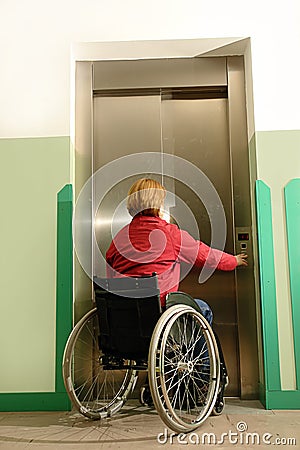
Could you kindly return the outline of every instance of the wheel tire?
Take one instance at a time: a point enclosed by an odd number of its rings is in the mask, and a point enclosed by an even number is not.
[[[159,320],[154,330],[150,345],[148,366],[150,387],[154,404],[163,422],[175,432],[190,432],[194,430],[209,417],[215,403],[218,392],[220,373],[219,355],[213,332],[208,323],[199,312],[189,306],[181,305],[175,305],[165,311]],[[197,343],[201,343],[201,351],[195,350]],[[199,388],[203,385],[203,391]]]
[[[97,313],[97,309],[95,308],[85,315],[75,326],[70,335],[65,348],[63,359],[63,377],[66,390],[73,405],[77,410],[85,416],[92,419],[100,419],[108,417],[116,413],[122,406],[125,402],[129,393],[133,390],[137,377],[137,371],[130,369],[117,370],[113,369],[107,369],[103,362],[103,354],[99,349],[98,343],[99,329]]]

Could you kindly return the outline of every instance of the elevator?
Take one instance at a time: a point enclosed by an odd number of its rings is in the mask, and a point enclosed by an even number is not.
[[[195,221],[193,226],[185,222],[185,227],[193,236],[195,223],[200,235],[195,236],[210,246],[212,241],[211,211],[189,183],[185,183],[181,178],[165,170],[162,163],[160,174],[154,171],[150,155],[172,155],[189,162],[207,177],[219,196],[226,220],[226,239],[224,251],[235,254],[245,251],[248,255],[249,266],[230,272],[215,271],[205,282],[199,283],[199,269],[192,269],[181,281],[179,289],[210,304],[214,314],[214,327],[220,339],[228,368],[230,382],[225,395],[246,398],[258,398],[258,367],[255,289],[254,279],[250,189],[243,57],[152,59],[121,61],[98,61],[93,63],[91,108],[92,138],[92,151],[91,164],[93,173],[126,156],[144,153],[145,157],[142,170],[113,184],[99,204],[94,205],[94,230],[98,248],[104,256],[113,236],[119,229],[131,220],[125,206],[126,193],[133,182],[142,177],[153,177],[162,182],[170,194],[166,206],[168,220],[178,223],[177,217],[182,217],[182,204],[186,205]],[[94,250],[92,258],[93,272],[99,276],[106,276]]]

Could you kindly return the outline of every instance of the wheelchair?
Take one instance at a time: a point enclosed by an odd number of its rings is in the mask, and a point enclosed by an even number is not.
[[[85,315],[74,327],[67,341],[63,358],[63,377],[66,390],[73,405],[80,413],[89,418],[97,420],[111,417],[120,410],[135,387],[140,371],[147,371],[147,381],[140,390],[140,402],[145,405],[154,406],[164,424],[176,433],[191,432],[201,425],[212,414],[217,415],[222,413],[224,406],[223,396],[227,378],[226,372],[220,363],[218,346],[215,335],[209,324],[197,309],[198,305],[188,294],[177,292],[169,294],[166,301],[166,309],[162,312],[156,276],[139,278],[126,277],[110,279],[94,278],[94,286],[96,306]]]

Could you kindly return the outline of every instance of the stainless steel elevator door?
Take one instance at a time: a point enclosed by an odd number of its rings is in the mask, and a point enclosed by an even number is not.
[[[93,172],[114,160],[132,153],[147,152],[161,152],[170,153],[190,161],[206,174],[215,187],[222,201],[227,221],[227,238],[225,250],[233,254],[232,196],[227,105],[227,98],[176,100],[162,100],[161,95],[135,96],[94,97],[94,131]],[[235,274],[231,272],[215,272],[211,278],[203,284],[198,283],[199,269],[194,269],[181,283],[180,289],[189,293],[196,298],[201,298],[209,303],[214,313],[215,328],[221,340],[229,373],[230,383],[225,395],[236,396],[240,395]],[[151,164],[147,165],[145,158],[145,171],[137,176],[126,178],[111,188],[103,200],[97,211],[95,225],[95,232],[100,251],[104,256],[112,238],[111,226],[116,208],[125,198],[130,185],[138,178],[147,175],[162,180],[156,175],[151,174]],[[172,180],[164,175],[163,182],[167,188],[176,194],[190,207],[197,222],[200,233],[200,239],[210,245],[210,222],[204,206],[190,188],[176,180]],[[119,216],[119,227],[130,221],[130,217],[124,209],[124,214]],[[94,273],[104,276],[96,257],[94,263]],[[169,212],[176,218],[176,202]]]
[[[137,96],[100,97],[93,97],[93,173],[107,164],[131,154],[143,152],[161,152],[161,136],[160,95]],[[95,230],[96,240],[101,253],[104,257],[114,234],[123,226],[130,222],[131,218],[126,209],[125,200],[130,187],[137,179],[151,174],[151,158],[144,157],[143,164],[144,173],[122,179],[109,190],[95,212]],[[106,276],[105,272],[97,256],[98,252],[94,250],[94,273],[100,276]],[[150,175],[161,182],[161,175]],[[96,177],[95,183],[101,183],[101,177]],[[119,212],[115,214],[117,207]]]
[[[233,235],[233,226],[231,172],[228,123],[227,112],[227,98],[218,99],[168,100],[162,101],[162,123],[163,151],[183,158],[191,162],[204,172],[213,184],[221,199],[227,220],[227,238],[225,250],[230,253],[234,252]],[[180,290],[187,292],[195,298],[201,298],[209,303],[214,313],[214,327],[221,341],[229,373],[230,383],[226,391],[226,395],[239,396],[240,392],[239,373],[238,341],[235,273],[217,271],[203,284],[198,283],[199,269],[193,269],[180,284]],[[209,245],[211,237],[211,228],[209,218],[204,206],[191,189],[175,179],[175,192],[191,209],[198,224],[200,239]],[[176,206],[169,211],[176,218]]]

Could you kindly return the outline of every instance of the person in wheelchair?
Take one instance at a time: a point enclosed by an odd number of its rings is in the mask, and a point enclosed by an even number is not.
[[[166,193],[165,188],[155,180],[144,178],[134,183],[129,192],[127,202],[128,211],[133,218],[130,224],[121,229],[114,238],[107,252],[107,278],[94,277],[95,305],[75,325],[67,341],[64,352],[62,369],[65,388],[74,407],[83,415],[94,420],[106,419],[117,413],[122,408],[137,382],[139,371],[146,371],[148,384],[141,387],[139,400],[145,405],[153,404],[164,424],[177,433],[194,431],[212,414],[220,415],[224,407],[223,395],[226,382],[226,370],[220,346],[210,325],[212,321],[212,312],[208,304],[199,299],[195,300],[186,293],[178,292],[182,263],[198,267],[208,264],[212,267],[221,270],[232,270],[239,265],[247,265],[246,255],[232,255],[213,249],[161,218]]]
[[[113,239],[106,254],[107,268],[107,275],[112,278],[124,275],[131,277],[146,276],[156,272],[160,291],[162,309],[166,308],[166,298],[169,293],[178,291],[180,276],[180,264],[184,263],[201,268],[205,263],[216,269],[226,271],[232,271],[238,266],[247,266],[247,254],[233,255],[211,248],[203,242],[196,240],[186,231],[179,229],[177,225],[169,223],[162,218],[163,207],[166,194],[166,189],[157,181],[146,177],[135,182],[129,190],[127,200],[127,208],[132,218],[131,223],[122,228]],[[195,307],[212,326],[213,314],[209,305],[201,299],[193,299],[197,303]],[[223,393],[228,382],[227,371],[220,343],[216,335],[219,351],[222,375],[223,379],[220,400],[223,409]],[[202,343],[200,340],[194,351],[200,350]]]
[[[161,306],[165,309],[167,293],[178,291],[180,276],[180,264],[184,263],[201,268],[206,264],[213,268],[224,271],[232,271],[238,266],[247,266],[247,254],[233,255],[211,248],[203,242],[196,240],[186,231],[179,229],[177,225],[169,223],[162,218],[163,207],[166,194],[166,189],[157,181],[146,177],[135,182],[129,190],[127,200],[127,208],[133,220],[118,232],[112,241],[106,255],[108,277],[117,277],[121,274],[131,277],[150,275],[155,272],[157,274],[161,296]],[[211,309],[207,303],[200,299],[194,299],[207,321],[212,325],[213,315]]]

